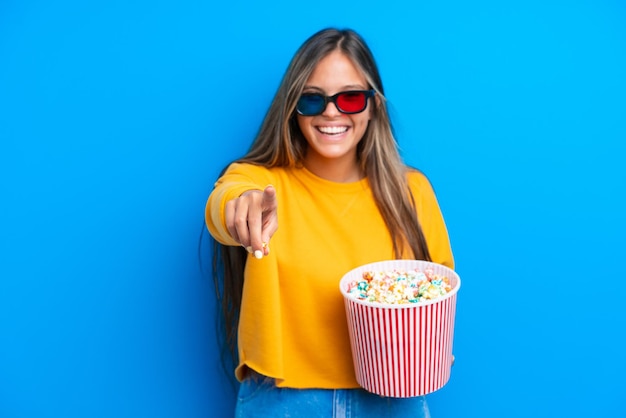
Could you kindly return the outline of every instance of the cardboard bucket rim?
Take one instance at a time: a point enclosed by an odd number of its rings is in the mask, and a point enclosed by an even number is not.
[[[450,298],[457,293],[461,286],[461,280],[458,274],[452,269],[444,265],[430,261],[420,260],[415,260],[402,259],[398,260],[385,260],[374,262],[359,266],[347,272],[341,279],[339,285],[343,297],[353,302],[358,304],[375,308],[396,309],[408,309],[435,304]],[[414,269],[417,265],[426,266],[431,265],[444,270],[449,279],[456,282],[454,286],[449,292],[442,296],[431,300],[411,303],[397,304],[392,304],[380,302],[372,302],[358,299],[352,296],[348,293],[346,283],[353,280],[355,274],[362,273],[366,271],[375,270],[382,271],[379,267],[389,264],[396,264],[400,267]]]

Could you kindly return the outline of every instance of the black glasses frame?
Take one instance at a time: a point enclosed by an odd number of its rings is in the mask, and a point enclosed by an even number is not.
[[[351,90],[339,92],[332,96],[326,96],[320,93],[305,93],[300,96],[315,96],[320,97],[324,99],[324,103],[319,112],[312,114],[302,113],[296,104],[296,109],[297,113],[303,116],[315,116],[323,113],[328,105],[331,101],[336,107],[338,111],[344,114],[357,114],[363,112],[367,108],[368,100],[369,98],[374,96],[376,92],[372,89],[368,90]],[[345,111],[341,109],[338,105],[336,101],[339,96],[345,94],[350,94],[353,93],[363,93],[365,96],[365,100],[363,108],[357,111]]]

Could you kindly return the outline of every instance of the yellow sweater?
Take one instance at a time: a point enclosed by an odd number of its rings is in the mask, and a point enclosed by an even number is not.
[[[352,183],[336,183],[319,178],[306,169],[265,168],[247,164],[233,164],[218,181],[206,205],[206,220],[209,231],[219,242],[229,245],[238,245],[227,232],[223,216],[225,203],[250,189],[261,189],[270,184],[275,187],[278,205],[278,230],[269,242],[270,254],[259,260],[250,255],[246,264],[238,339],[240,362],[235,375],[241,380],[246,365],[260,373],[275,378],[278,386],[297,388],[359,388],[354,372],[343,301],[338,282],[346,272],[362,264],[394,258],[391,239],[373,198],[367,179]],[[408,177],[415,199],[419,218],[433,261],[453,268],[453,258],[445,225],[432,188],[425,176],[418,172],[411,172]]]

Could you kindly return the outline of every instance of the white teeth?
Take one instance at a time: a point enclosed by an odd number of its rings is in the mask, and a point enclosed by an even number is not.
[[[320,127],[318,128],[320,132],[327,134],[337,134],[345,132],[349,129],[345,126],[329,126],[327,127]]]

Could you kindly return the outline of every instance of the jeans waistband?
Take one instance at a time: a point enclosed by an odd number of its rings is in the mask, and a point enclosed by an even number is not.
[[[252,379],[253,381],[258,382],[266,380],[266,381],[269,380],[274,381],[274,379],[265,375],[264,375],[249,367],[246,367],[246,371],[245,373],[244,380]]]

